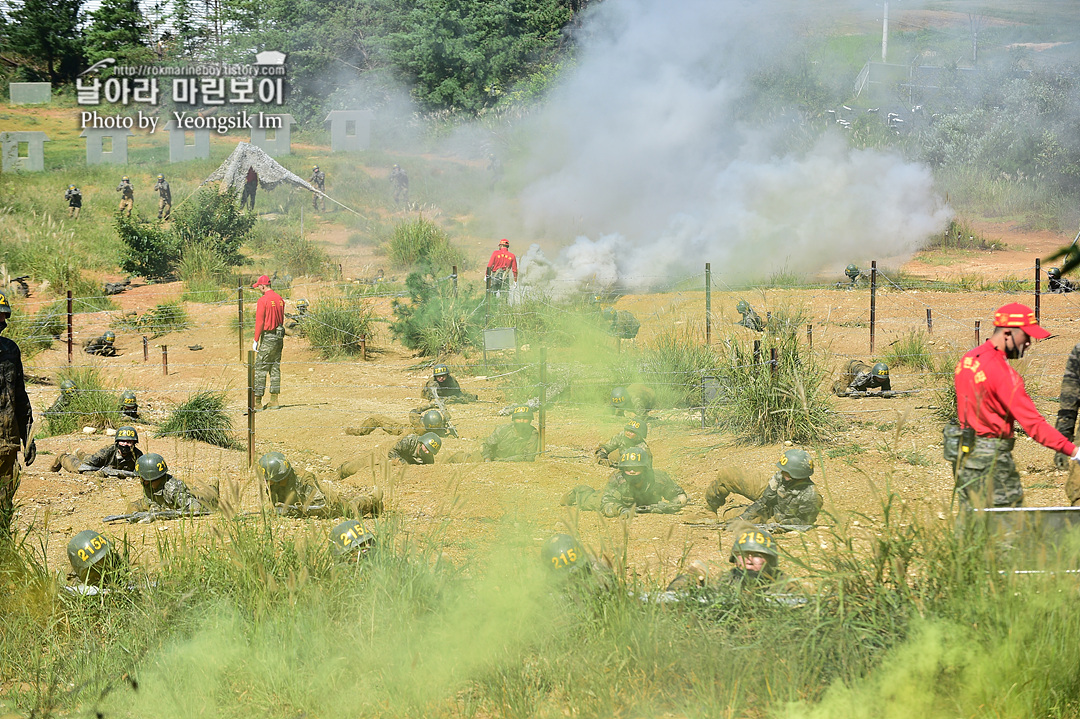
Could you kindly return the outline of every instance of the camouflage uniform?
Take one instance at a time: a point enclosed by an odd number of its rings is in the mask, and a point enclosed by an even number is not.
[[[1080,409],[1080,342],[1072,350],[1067,358],[1059,395],[1059,408],[1055,425],[1056,429],[1070,441],[1074,441],[1078,409]],[[1058,451],[1055,458],[1058,468],[1064,469],[1068,468],[1069,457]],[[1070,493],[1067,485],[1067,495],[1071,502],[1075,502],[1080,499],[1080,491],[1076,492],[1076,496]]]
[[[312,175],[309,182],[321,192],[325,192],[325,172],[324,172],[316,166],[313,171]],[[313,203],[313,209],[318,210],[320,195],[313,193],[312,197]],[[325,209],[325,198],[322,202],[323,209]]]
[[[171,212],[171,189],[168,181],[161,176],[154,185],[153,190],[159,193],[159,208],[158,219],[169,219]]]
[[[1076,287],[1074,283],[1067,279],[1058,277],[1051,276],[1048,281],[1049,291],[1050,293],[1059,294],[1069,293],[1075,291]]]
[[[954,463],[956,478],[956,489],[962,510],[970,510],[973,506],[986,507],[998,507],[1021,506],[1023,499],[1023,489],[1012,455],[1014,439],[976,436],[973,448]]]
[[[94,355],[100,356],[111,357],[116,356],[116,350],[113,344],[106,341],[104,335],[91,339],[84,347],[84,352]]]
[[[357,427],[352,427],[346,428],[345,433],[352,436],[366,436],[378,429],[382,429],[387,433],[393,435],[401,435],[406,431],[407,426],[385,415],[371,415],[363,420]]]
[[[123,213],[126,211],[128,217],[130,217],[133,206],[133,185],[126,179],[121,181],[115,190],[122,193],[120,202],[118,208],[118,212]]]
[[[765,328],[764,322],[752,307],[746,305],[743,310],[739,310],[742,317],[740,321],[735,322],[736,325],[740,325],[757,332],[763,332]]]
[[[435,456],[429,452],[420,452],[419,450],[422,445],[420,435],[414,434],[409,434],[398,441],[388,453],[388,458],[393,462],[401,464],[434,464]]]
[[[31,405],[25,389],[23,368],[20,349],[16,343],[9,339],[0,336],[0,537],[8,535],[14,511],[13,497],[19,486],[19,466],[17,454],[30,433],[33,420]]]
[[[70,400],[69,396],[62,392],[50,407],[43,412],[43,416],[57,415],[64,413]]]
[[[711,482],[706,491],[705,496],[706,503],[710,510],[715,513],[724,506],[730,493],[738,494],[754,502],[762,496],[769,484],[768,475],[751,474],[732,468],[720,469],[715,480]]]
[[[751,506],[744,511],[741,517],[752,522],[756,520],[769,521],[771,517],[776,523],[783,524],[810,525],[815,523],[823,503],[822,497],[817,493],[815,483],[809,479],[798,479],[784,480],[782,472],[776,472],[762,493]]]
[[[183,481],[169,474],[165,476],[165,481],[159,490],[154,490],[152,486],[158,482],[142,482],[144,496],[129,504],[129,512],[136,512],[163,509],[172,509],[184,512],[201,512],[207,509],[203,502],[194,495]]]
[[[621,471],[614,472],[610,477],[601,499],[599,511],[606,516],[613,517],[637,507],[639,511],[662,502],[673,503],[678,502],[681,495],[685,504],[685,491],[663,470],[650,470],[643,473],[644,486],[635,492]]]
[[[625,392],[630,405],[612,403],[616,416],[624,416],[625,412],[629,411],[638,417],[643,419],[648,417],[650,411],[655,408],[655,392],[649,387],[640,383],[633,383],[625,387]]]
[[[617,465],[619,458],[624,450],[637,446],[648,448],[647,442],[641,439],[628,437],[625,431],[617,434],[611,438],[608,442],[600,444],[595,453],[598,464],[609,466]]]
[[[608,324],[607,332],[613,336],[625,339],[635,339],[640,328],[640,323],[633,314],[628,311],[611,309],[602,311],[602,316]]]
[[[103,447],[92,455],[86,456],[82,450],[59,455],[53,462],[54,471],[58,471],[60,467],[71,473],[98,473],[102,476],[121,477],[136,477],[136,462],[144,453],[136,447],[131,447],[132,451],[125,456],[120,450],[120,446],[114,443]]]
[[[448,375],[442,383],[433,378],[429,379],[422,388],[421,395],[423,399],[433,400],[438,398],[448,403],[468,403],[478,400],[478,395],[464,392],[452,375]]]
[[[396,164],[390,174],[389,178],[394,188],[394,202],[408,204],[409,200],[409,180],[407,174]]]
[[[833,386],[834,393],[840,396],[855,392],[866,392],[872,389],[880,389],[884,392],[891,392],[891,378],[887,376],[881,377],[874,375],[872,367],[858,360],[850,360],[843,376]]]
[[[82,193],[77,187],[72,186],[65,191],[64,199],[69,203],[69,217],[78,219],[81,210],[82,200]]]
[[[291,476],[283,482],[266,484],[272,503],[276,505],[284,516],[297,517],[317,517],[352,516],[355,512],[356,516],[377,516],[382,510],[381,492],[377,492],[370,495],[352,496],[342,496],[330,482],[320,481],[312,473],[302,470],[298,472],[294,469]]]
[[[495,461],[530,462],[534,460],[539,448],[539,433],[531,424],[527,425],[530,431],[523,436],[516,431],[515,424],[507,424],[498,427],[482,444],[481,455],[485,461]]]

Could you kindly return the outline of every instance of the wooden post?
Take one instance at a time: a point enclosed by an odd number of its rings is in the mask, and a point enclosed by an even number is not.
[[[779,367],[778,356],[778,351],[776,347],[772,347],[770,350],[770,366],[772,377],[773,375],[774,379],[778,372]]]
[[[981,345],[981,329],[980,331],[981,321],[976,319],[975,324],[975,346]]]
[[[452,268],[453,297],[457,299],[458,291],[458,274],[457,267],[455,264]]]
[[[361,361],[366,361],[366,337],[362,336],[360,339]]]
[[[701,428],[703,431],[706,427],[706,399],[705,376],[704,371],[700,377],[701,414]]]
[[[711,345],[711,263],[706,262],[705,265],[705,315],[706,345]]]
[[[248,467],[253,466],[255,461],[254,454],[255,419],[254,380],[254,369],[256,352],[249,350],[247,354],[247,408],[248,432],[247,453]]]
[[[871,264],[870,293],[870,325],[869,329],[870,335],[870,342],[869,346],[871,357],[874,353],[876,316],[876,280],[877,274],[876,259]]]
[[[1040,318],[1041,282],[1041,260],[1037,257],[1035,260],[1035,282],[1034,305],[1034,311],[1036,322],[1039,322]]]
[[[539,399],[539,452],[543,453],[545,449],[546,431],[546,387],[547,379],[546,356],[546,347],[540,346],[540,376]]]
[[[753,345],[753,352],[754,364],[761,364],[761,340],[754,340]]]
[[[926,313],[927,331],[930,336],[933,332],[933,327],[932,312],[931,308],[927,308]]]
[[[144,358],[144,362],[148,362],[148,338],[144,335],[142,338],[143,350]]]
[[[238,344],[240,361],[243,362],[245,358],[244,333],[244,318],[243,295],[243,288],[242,281],[238,278],[238,284],[237,288],[238,298]]]
[[[68,363],[73,364],[73,302],[72,293],[69,289],[66,294],[67,302],[67,343]]]
[[[807,324],[807,333],[808,349],[813,349],[813,328],[812,324]]]
[[[168,364],[167,345],[161,345],[162,355],[162,363],[163,375],[168,376]]]

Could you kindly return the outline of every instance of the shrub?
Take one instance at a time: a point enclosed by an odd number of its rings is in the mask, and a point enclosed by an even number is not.
[[[115,226],[118,234],[125,246],[120,263],[121,268],[126,272],[154,280],[164,279],[170,277],[180,256],[180,246],[175,237],[168,229],[159,224],[142,222],[117,213],[115,220]]]
[[[153,339],[172,332],[186,330],[191,325],[188,316],[181,302],[177,301],[171,301],[159,304],[138,316],[133,313],[114,320],[111,324],[114,328],[149,334]]]
[[[406,279],[406,287],[409,294],[409,302],[394,299],[393,312],[395,319],[390,325],[391,333],[406,347],[427,356],[458,352],[477,342],[482,318],[483,299],[478,299],[468,288],[460,288],[458,296],[454,298],[447,283],[440,283],[434,276],[413,272]]]
[[[126,423],[119,411],[119,393],[105,386],[97,367],[65,368],[58,373],[57,384],[67,380],[73,381],[78,389],[77,393],[68,401],[61,412],[47,414],[43,436],[61,435],[75,432],[86,426],[92,426],[99,429],[121,426]]]
[[[199,244],[185,246],[177,268],[177,275],[186,284],[182,300],[202,303],[221,302],[230,299],[231,293],[223,288],[232,282],[232,276],[226,263],[210,249]]]
[[[275,258],[278,266],[294,275],[320,276],[327,272],[330,265],[330,257],[322,247],[310,240],[298,236],[294,237],[287,236],[278,243],[275,253]]]
[[[175,408],[158,428],[156,437],[179,437],[199,441],[226,448],[239,448],[240,446],[235,437],[231,419],[226,411],[227,400],[226,393],[222,391],[202,390],[194,394]]]
[[[937,385],[935,392],[935,404],[934,415],[945,422],[956,421],[957,417],[957,400],[955,386],[955,367],[963,353],[956,350],[952,350],[940,356],[938,360],[936,369]]]
[[[446,232],[433,222],[421,218],[399,223],[394,229],[387,245],[386,251],[392,264],[398,267],[433,273],[440,276],[450,273],[452,266],[456,265],[460,271],[466,267],[466,259],[464,253],[452,245]]]
[[[662,332],[646,345],[641,360],[642,379],[657,392],[660,406],[674,405],[688,407],[701,406],[701,383],[703,375],[713,373],[720,363],[720,359],[712,348],[705,345],[701,334],[689,328],[673,327]]]
[[[304,320],[304,330],[313,349],[317,349],[323,358],[358,355],[361,351],[360,340],[365,338],[370,344],[375,318],[374,309],[371,304],[351,299],[323,299],[314,303]]]
[[[921,331],[910,330],[889,346],[881,359],[892,368],[896,366],[904,366],[918,370],[932,370],[934,366],[934,359],[930,351],[926,334]]]
[[[66,300],[45,305],[35,315],[30,315],[21,310],[17,302],[13,307],[13,312],[3,335],[18,343],[24,360],[31,358],[40,352],[51,348],[55,340],[66,331]]]
[[[223,193],[213,188],[205,188],[194,198],[177,209],[173,214],[171,230],[176,246],[185,247],[197,244],[211,251],[229,266],[236,266],[244,263],[244,258],[238,251],[249,235],[256,221],[255,215],[241,211],[234,189],[230,188]]]

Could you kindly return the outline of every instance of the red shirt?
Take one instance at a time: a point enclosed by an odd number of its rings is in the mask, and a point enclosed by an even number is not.
[[[284,316],[284,300],[275,292],[271,290],[261,296],[257,302],[256,309],[255,332],[254,337],[255,341],[259,340],[262,332],[276,329],[283,324]]]
[[[978,436],[1012,438],[1014,434],[1014,421],[1018,422],[1028,435],[1044,446],[1071,456],[1075,451],[1075,446],[1043,418],[1026,392],[1023,379],[1008,363],[1004,351],[996,349],[990,340],[964,354],[954,370],[959,424],[974,428]]]
[[[492,253],[487,266],[489,271],[493,273],[499,270],[508,268],[512,269],[515,281],[518,279],[518,269],[515,255],[508,250],[500,248]]]

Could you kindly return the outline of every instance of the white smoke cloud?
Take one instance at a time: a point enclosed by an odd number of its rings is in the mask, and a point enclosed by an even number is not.
[[[810,16],[799,16],[793,3],[771,0],[750,3],[739,0],[613,0],[600,4],[583,29],[584,40],[576,70],[552,98],[538,122],[529,169],[536,178],[522,194],[522,210],[534,236],[579,238],[555,259],[561,293],[569,285],[609,281],[633,288],[652,287],[674,277],[700,272],[707,260],[722,277],[754,279],[783,268],[806,274],[852,262],[911,255],[929,235],[943,230],[952,214],[933,187],[930,169],[889,152],[850,149],[840,131],[826,131],[827,122],[804,120],[796,110],[763,121],[747,79],[779,61],[803,40]],[[802,133],[803,143],[790,142],[792,133]]]

